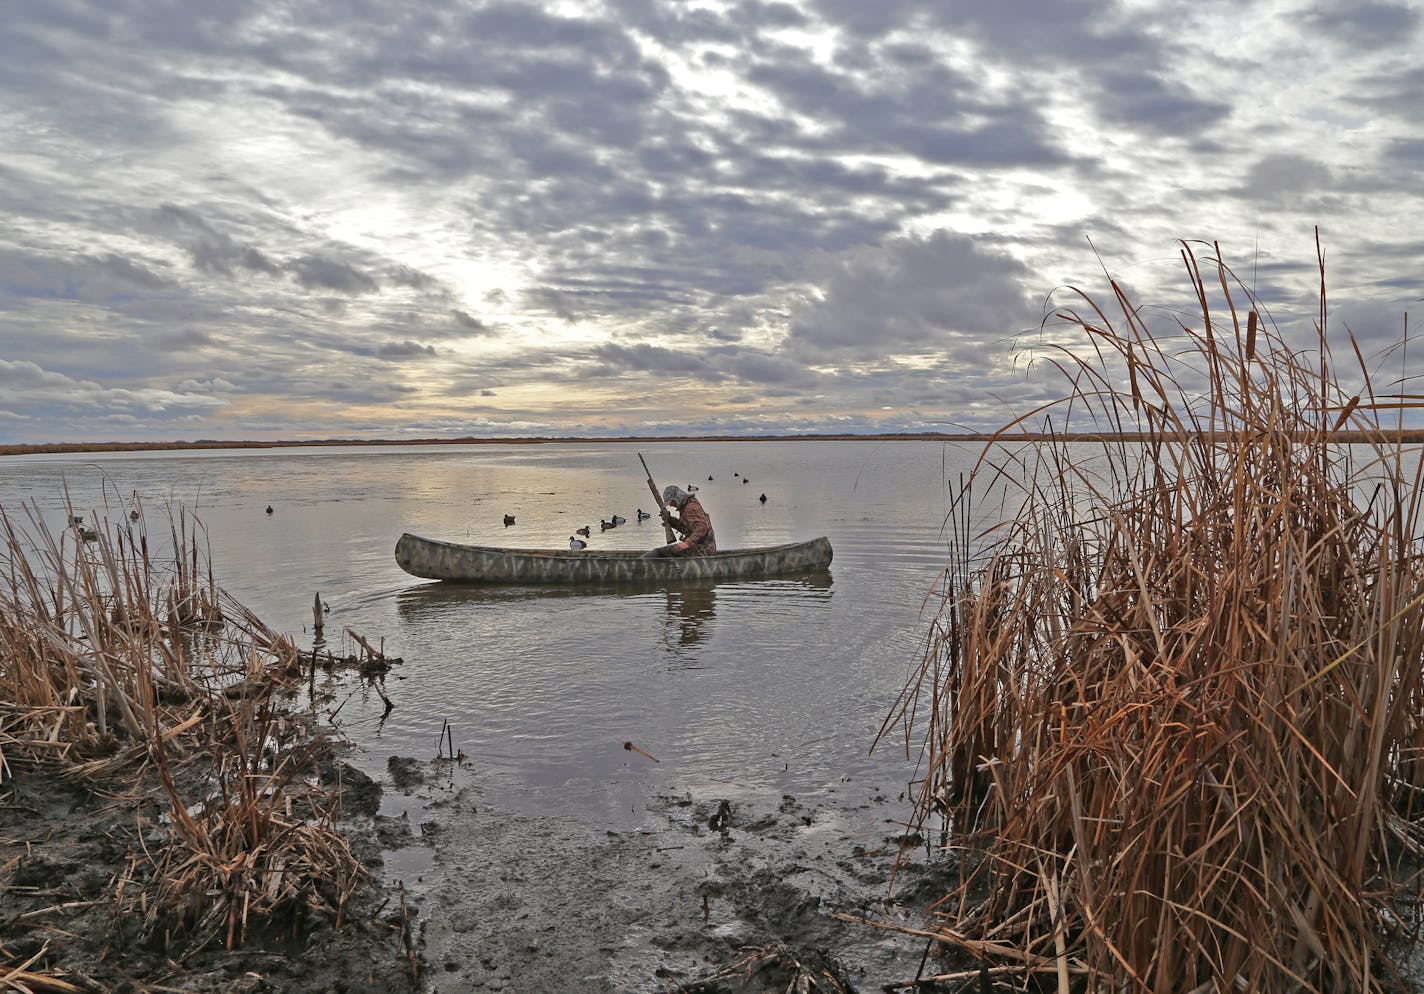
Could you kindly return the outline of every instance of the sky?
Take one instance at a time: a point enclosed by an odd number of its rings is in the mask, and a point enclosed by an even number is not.
[[[18,0],[0,11],[0,441],[392,438],[947,431],[992,429],[1066,389],[1025,358],[1072,286],[1106,299],[1109,275],[1167,323],[1191,313],[1180,243],[1206,255],[1212,242],[1284,329],[1308,328],[1318,309],[1317,227],[1325,255],[1331,331],[1349,328],[1372,357],[1402,338],[1424,295],[1424,9],[1420,2],[1251,0],[800,0],[525,2],[314,0]]]

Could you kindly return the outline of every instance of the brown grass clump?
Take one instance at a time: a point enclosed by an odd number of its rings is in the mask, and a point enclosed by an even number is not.
[[[1384,991],[1394,984],[1387,943],[1409,931],[1407,869],[1420,854],[1424,808],[1424,562],[1421,558],[1419,456],[1392,442],[1380,416],[1409,406],[1406,398],[1379,395],[1352,336],[1354,390],[1336,370],[1326,338],[1323,262],[1316,350],[1293,352],[1217,254],[1203,265],[1184,242],[1182,257],[1197,300],[1199,323],[1157,336],[1115,282],[1116,321],[1090,299],[1057,316],[1087,335],[1088,349],[1060,349],[1052,359],[1072,383],[1064,409],[1109,431],[1144,430],[1145,442],[1083,449],[1052,442],[1000,459],[989,447],[966,487],[1019,480],[1021,506],[1009,521],[972,535],[966,502],[953,515],[956,547],[928,653],[885,726],[923,749],[914,820],[923,829],[935,821],[963,858],[962,884],[935,907],[934,936],[983,960],[1016,967],[1063,991]],[[1351,448],[1331,439],[1342,426],[1374,441]]]
[[[233,949],[254,934],[285,931],[319,918],[338,923],[364,871],[335,825],[336,784],[321,773],[338,743],[312,713],[294,707],[290,694],[303,672],[297,649],[224,593],[215,583],[195,524],[182,512],[172,513],[155,551],[137,497],[117,522],[70,518],[70,525],[56,531],[34,505],[20,519],[0,510],[0,784],[20,765],[87,782],[154,815],[142,820],[127,867],[112,884],[111,942],[116,950],[137,943],[194,950],[216,943]]]

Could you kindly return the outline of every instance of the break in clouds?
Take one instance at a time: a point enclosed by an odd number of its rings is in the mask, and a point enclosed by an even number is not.
[[[128,2],[18,5],[0,41],[0,441],[943,430],[993,427],[1066,389],[1022,353],[1066,333],[1052,319],[1066,287],[1103,295],[1114,278],[1167,330],[1193,308],[1178,239],[1206,258],[1214,242],[1284,330],[1307,331],[1318,305],[1317,225],[1330,288],[1331,328],[1350,329],[1370,356],[1397,341],[1420,298],[1424,205],[1417,178],[1424,166],[1424,12],[1418,3],[1201,5],[1182,2],[795,2],[411,3],[213,2],[177,18],[168,4]]]

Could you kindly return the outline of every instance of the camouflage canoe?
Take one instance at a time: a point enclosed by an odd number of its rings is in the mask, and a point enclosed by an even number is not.
[[[717,552],[706,556],[643,558],[645,550],[615,551],[529,550],[465,545],[428,539],[406,533],[396,542],[395,559],[404,571],[421,578],[470,583],[543,584],[610,584],[660,580],[745,580],[822,570],[832,561],[832,548],[826,537],[797,543]]]

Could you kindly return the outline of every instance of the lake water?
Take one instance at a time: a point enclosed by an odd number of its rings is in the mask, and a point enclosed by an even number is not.
[[[8,457],[0,462],[0,504],[15,518],[24,502],[36,501],[55,528],[63,524],[65,488],[77,512],[123,517],[131,491],[140,492],[151,530],[166,532],[166,503],[195,510],[205,529],[218,582],[271,626],[310,647],[313,594],[330,603],[326,639],[336,652],[354,651],[346,627],[404,661],[385,682],[394,709],[385,717],[380,697],[354,682],[339,688],[340,723],[359,748],[356,764],[380,777],[390,756],[434,757],[443,724],[470,760],[457,776],[479,778],[488,793],[515,810],[571,812],[619,826],[641,818],[646,800],[662,792],[709,792],[743,798],[791,794],[832,803],[836,794],[898,796],[914,772],[894,743],[869,751],[876,732],[921,653],[929,621],[922,608],[946,559],[945,519],[950,490],[978,453],[978,446],[909,441],[780,441],[295,448]],[[637,524],[635,511],[655,508],[637,457],[641,451],[661,486],[696,484],[724,549],[828,535],[836,556],[826,577],[621,592],[458,587],[416,579],[395,566],[392,547],[403,531],[454,541],[525,548],[564,548],[577,527],[591,524],[594,548],[646,548],[663,541],[657,518]],[[617,513],[629,523],[603,534],[598,522]],[[654,763],[622,748],[627,740],[659,759]]]

